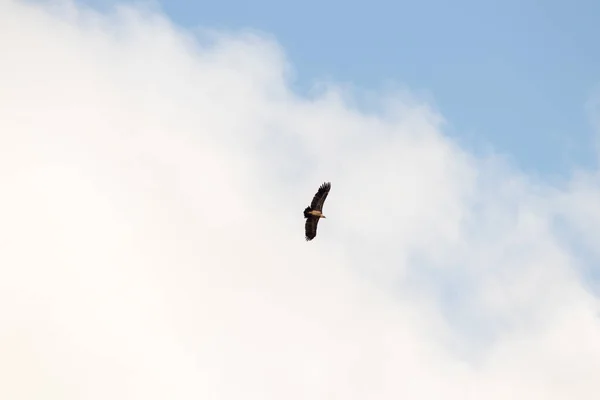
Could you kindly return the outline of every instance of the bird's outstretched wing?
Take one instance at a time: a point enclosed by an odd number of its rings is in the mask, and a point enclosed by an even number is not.
[[[311,208],[314,210],[322,211],[322,208],[325,201],[330,190],[331,186],[330,182],[327,182],[322,184],[319,188],[317,192],[314,196],[311,204]],[[315,226],[316,228],[316,223]]]
[[[315,238],[317,233],[317,226],[320,218],[311,216],[311,217],[306,218],[305,227],[305,237],[307,241],[309,241]]]

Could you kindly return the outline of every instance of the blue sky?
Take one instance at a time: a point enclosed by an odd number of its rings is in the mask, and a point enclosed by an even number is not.
[[[5,322],[0,330],[0,372],[8,383],[0,386],[0,398],[123,399],[330,399],[333,392],[341,398],[395,399],[597,399],[600,358],[600,274],[600,184],[597,167],[583,170],[557,184],[554,174],[570,175],[573,165],[591,163],[591,128],[584,109],[597,83],[592,10],[518,8],[505,3],[500,11],[465,5],[448,10],[434,3],[387,13],[370,26],[357,21],[376,19],[377,3],[339,15],[334,6],[305,5],[298,11],[257,3],[247,10],[231,5],[195,10],[170,2],[163,7],[184,30],[134,6],[117,13],[80,13],[80,0],[0,0],[0,111],[0,320]],[[449,123],[440,129],[437,116],[398,95],[396,113],[373,114],[339,101],[336,90],[309,93],[313,83],[325,80],[356,87],[378,101],[377,91],[392,82],[430,100]],[[333,182],[316,239],[306,243],[302,212],[323,180]],[[235,34],[244,29],[258,29],[280,42],[298,76],[290,92],[279,50],[269,41]],[[207,46],[189,47],[188,34],[196,28],[221,28],[227,34]],[[464,153],[482,151],[486,142],[514,158],[523,169]],[[600,108],[590,115],[600,123]],[[447,135],[461,139],[458,147]]]
[[[299,93],[308,91],[316,81],[329,80],[368,90],[384,89],[390,83],[406,87],[431,99],[447,121],[446,132],[458,138],[464,146],[476,152],[485,151],[491,146],[511,159],[526,171],[551,176],[568,174],[574,166],[589,167],[595,165],[592,140],[593,130],[585,111],[585,104],[593,94],[599,79],[600,57],[596,40],[599,36],[600,3],[590,0],[579,0],[574,2],[517,0],[499,2],[464,0],[449,2],[434,0],[399,2],[377,0],[351,3],[337,0],[324,2],[312,0],[294,3],[265,0],[251,2],[228,0],[218,2],[171,0],[159,2],[160,6],[176,23],[189,28],[196,26],[232,30],[255,29],[273,36],[283,47],[293,66],[296,79],[294,84]],[[112,2],[105,0],[88,0],[88,4],[103,8]]]

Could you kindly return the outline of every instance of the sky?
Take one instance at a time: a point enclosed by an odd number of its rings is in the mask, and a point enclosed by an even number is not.
[[[600,269],[600,184],[594,144],[600,128],[600,101],[591,69],[596,55],[575,51],[568,64],[574,80],[559,83],[567,95],[559,99],[513,82],[510,98],[485,97],[488,106],[468,107],[481,102],[475,84],[460,94],[465,103],[451,105],[457,85],[392,71],[396,58],[343,68],[377,56],[358,49],[348,63],[349,51],[318,62],[318,52],[329,53],[326,42],[306,38],[304,53],[286,33],[249,14],[235,22],[218,16],[194,19],[174,2],[169,10],[141,5],[35,1],[0,0],[0,245],[0,397],[14,399],[424,399],[596,399],[600,366]],[[588,151],[589,163],[574,152],[575,164],[563,164],[559,180],[543,159],[561,152],[558,144],[544,156],[495,132],[492,105],[512,99],[536,135],[559,122],[576,133],[570,140]],[[306,243],[301,213],[323,180],[333,182],[316,239]],[[590,13],[572,11],[563,18],[581,18],[577,35],[584,35]],[[544,98],[554,106],[547,121],[538,114],[549,104],[527,106],[536,98]],[[428,55],[467,64],[461,52]],[[486,152],[470,137],[472,128],[484,132]],[[314,34],[336,31],[324,21]],[[544,78],[530,71],[542,83],[559,72],[557,67]],[[388,87],[377,86],[384,77],[395,81]],[[415,42],[431,43],[433,33]],[[506,126],[521,124],[507,117]],[[321,47],[310,55],[306,47]]]
[[[324,81],[375,91],[397,86],[408,88],[443,110],[448,124],[444,131],[457,138],[472,151],[484,154],[494,149],[510,155],[513,162],[529,172],[563,179],[575,167],[596,165],[592,128],[583,106],[597,90],[600,61],[596,38],[600,36],[600,3],[592,0],[562,1],[517,0],[495,1],[460,0],[449,2],[439,0],[401,1],[378,0],[350,3],[339,0],[322,1],[311,0],[296,4],[271,0],[260,0],[250,3],[238,0],[202,1],[169,0],[154,2],[154,7],[163,11],[178,24],[191,29],[255,30],[274,37],[284,48],[294,70],[293,87],[297,93],[309,93],[314,86]],[[85,0],[105,11],[113,5],[113,0]]]

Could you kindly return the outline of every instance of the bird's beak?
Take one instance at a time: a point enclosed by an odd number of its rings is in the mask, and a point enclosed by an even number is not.
[[[322,218],[326,218],[326,216],[322,215]]]

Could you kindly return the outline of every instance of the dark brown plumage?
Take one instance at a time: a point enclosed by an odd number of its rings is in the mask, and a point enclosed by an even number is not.
[[[324,182],[319,188],[317,192],[314,196],[310,206],[304,210],[304,217],[306,218],[305,227],[305,238],[308,242],[316,237],[318,221],[322,218],[327,218],[322,213],[322,209],[331,187],[330,182]]]

